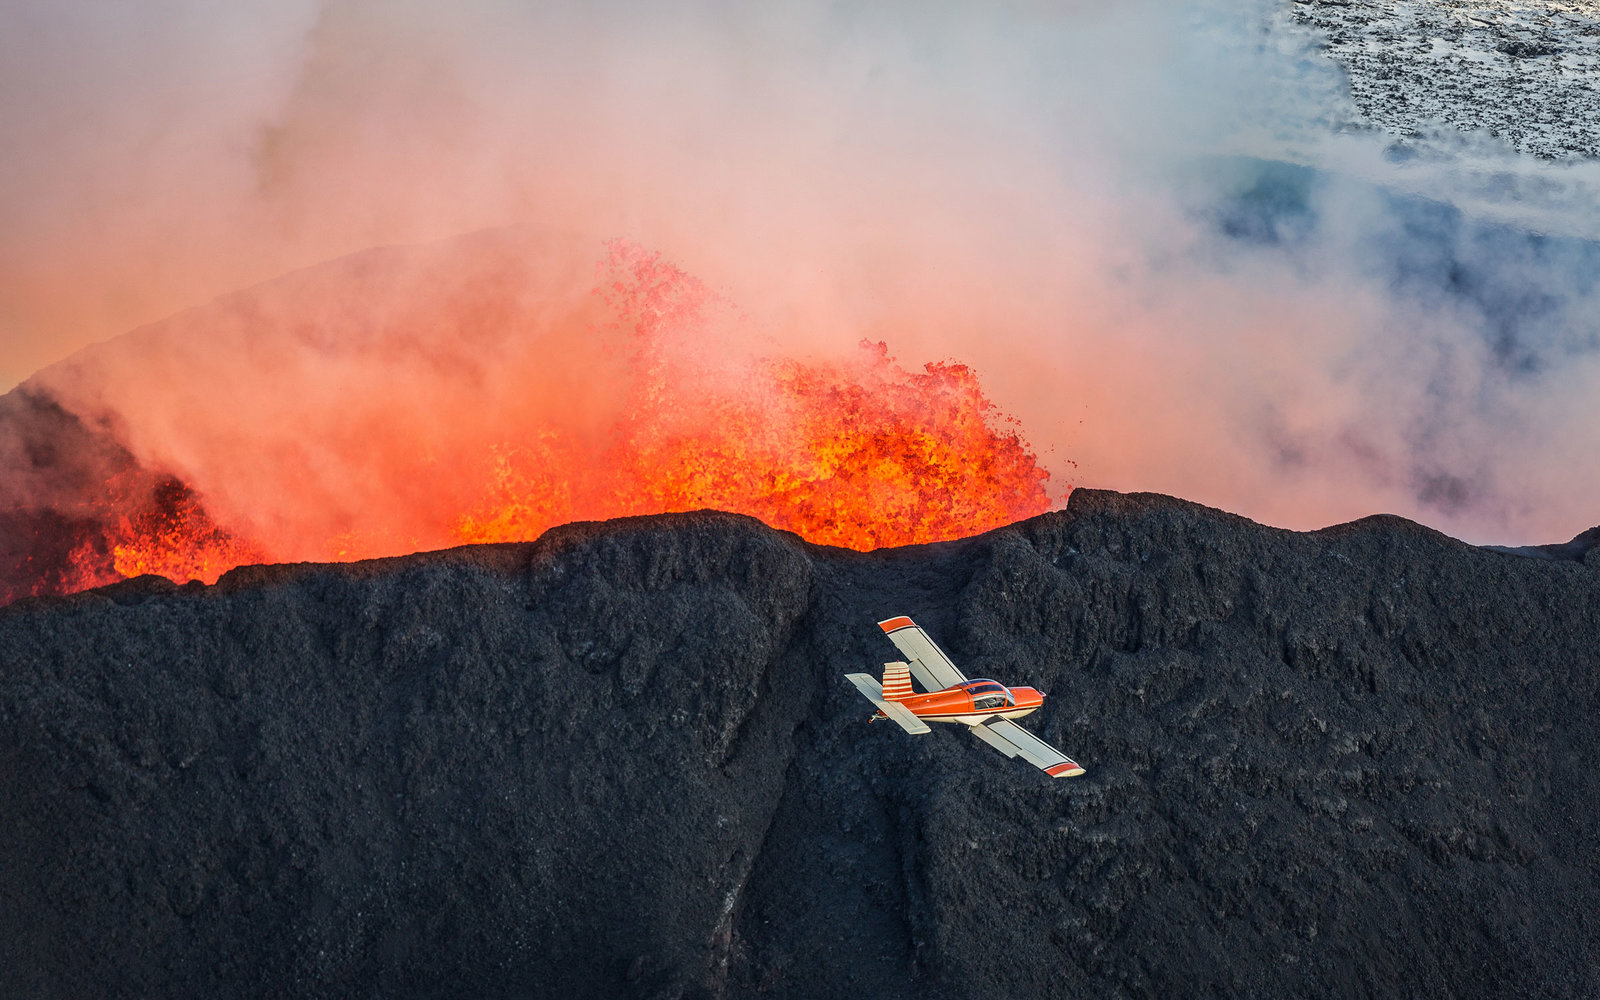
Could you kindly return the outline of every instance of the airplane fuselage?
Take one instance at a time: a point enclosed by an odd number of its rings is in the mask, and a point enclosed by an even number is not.
[[[933,692],[895,699],[924,722],[950,722],[976,726],[993,719],[1014,719],[1027,715],[1041,708],[1045,695],[1032,687],[1007,688],[992,680],[978,679]]]

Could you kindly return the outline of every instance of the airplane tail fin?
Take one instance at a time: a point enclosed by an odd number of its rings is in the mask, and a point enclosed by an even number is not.
[[[882,685],[883,697],[891,701],[902,701],[914,696],[909,663],[904,662],[885,663]]]

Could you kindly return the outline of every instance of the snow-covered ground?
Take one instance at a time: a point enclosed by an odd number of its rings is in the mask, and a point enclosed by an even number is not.
[[[1521,152],[1548,159],[1600,158],[1600,2],[1548,0],[1285,0],[1286,18],[1324,35],[1327,54],[1345,68],[1358,122],[1403,136],[1429,137],[1445,126],[1462,132],[1494,135]]]

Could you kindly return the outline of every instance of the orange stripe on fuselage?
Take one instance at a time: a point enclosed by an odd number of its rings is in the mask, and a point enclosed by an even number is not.
[[[1029,687],[1010,689],[1015,701],[1011,705],[977,710],[974,696],[964,687],[952,687],[935,692],[914,695],[900,700],[919,718],[934,720],[944,720],[958,718],[1016,718],[1041,708],[1044,695]]]

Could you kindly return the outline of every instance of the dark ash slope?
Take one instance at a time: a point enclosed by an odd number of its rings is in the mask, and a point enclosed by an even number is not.
[[[68,599],[26,601],[0,612],[0,995],[21,997],[1124,996],[1592,996],[1600,994],[1600,652],[1600,548],[1577,543],[1535,558],[1477,549],[1392,517],[1297,535],[1168,498],[1078,491],[1067,510],[964,542],[864,555],[812,547],[739,516],[687,515],[561,528],[537,544],[473,548],[366,564],[240,569],[211,589],[143,580]],[[919,738],[864,721],[870,709],[840,675],[893,657],[874,620],[911,613],[972,674],[1037,685],[1052,697],[1027,724],[1089,766],[1084,778],[1055,782],[949,728]]]

